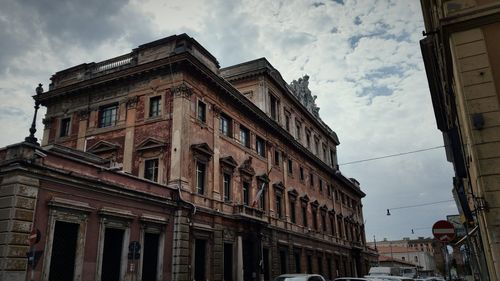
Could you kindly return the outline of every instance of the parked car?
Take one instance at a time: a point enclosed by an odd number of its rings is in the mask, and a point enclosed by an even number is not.
[[[415,281],[413,278],[401,276],[395,276],[383,275],[369,276],[370,275],[364,277],[368,279],[371,281]]]
[[[275,278],[274,281],[326,281],[321,275],[313,274],[284,274]]]
[[[342,277],[338,278],[334,278],[336,279],[333,281],[373,281],[375,280],[371,279],[360,277]]]

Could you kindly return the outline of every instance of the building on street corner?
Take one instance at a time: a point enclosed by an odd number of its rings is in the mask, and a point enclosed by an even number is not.
[[[182,33],[139,46],[127,54],[98,63],[85,63],[54,73],[48,90],[35,96],[35,100],[47,109],[41,144],[23,142],[0,149],[0,202],[2,210],[0,279],[9,280],[54,280],[270,280],[281,273],[314,272],[331,279],[340,276],[364,276],[377,259],[377,253],[366,246],[362,204],[363,193],[359,182],[342,174],[337,163],[338,136],[321,120],[315,99],[308,87],[308,75],[286,84],[278,71],[264,58],[221,69],[216,59],[194,39]],[[31,256],[29,265],[26,252]]]
[[[465,246],[468,263],[476,280],[500,280],[500,117],[500,10],[500,1],[485,0],[427,1],[421,0],[425,26],[424,37],[420,42],[438,129],[443,133],[448,159],[454,165],[455,177],[449,181],[453,184],[453,192],[467,235],[453,246]]]

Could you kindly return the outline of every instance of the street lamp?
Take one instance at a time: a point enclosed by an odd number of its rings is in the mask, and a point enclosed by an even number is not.
[[[39,108],[40,103],[38,99],[38,98],[43,92],[42,84],[40,82],[38,86],[35,90],[36,94],[35,100],[35,104],[34,108],[35,110],[33,120],[31,126],[29,130],[30,131],[30,135],[29,136],[25,138],[25,142],[26,142],[39,146],[37,138],[35,137],[36,129],[36,122],[37,112]]]

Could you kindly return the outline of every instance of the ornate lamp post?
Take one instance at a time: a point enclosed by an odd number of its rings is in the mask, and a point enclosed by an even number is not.
[[[27,142],[35,145],[39,145],[39,144],[36,137],[35,138],[36,128],[36,122],[37,112],[39,108],[40,103],[38,100],[38,98],[43,92],[42,84],[40,83],[36,89],[36,94],[34,110],[35,109],[33,120],[31,126],[29,130],[30,131],[30,135],[29,136],[25,138],[25,142]]]

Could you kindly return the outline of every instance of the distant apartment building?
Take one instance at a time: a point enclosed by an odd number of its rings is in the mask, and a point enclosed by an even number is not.
[[[321,119],[306,76],[288,84],[274,67],[264,58],[221,69],[216,59],[194,39],[182,33],[142,45],[128,54],[97,63],[84,63],[54,74],[48,90],[35,97],[36,101],[47,108],[41,146],[25,142],[0,149],[0,203],[4,211],[0,218],[6,226],[0,229],[4,251],[0,252],[0,280],[28,280],[31,273],[38,280],[270,280],[281,273],[314,272],[332,279],[339,276],[364,276],[376,258],[376,253],[366,246],[362,202],[365,195],[356,179],[345,177],[339,170],[337,159],[338,136]],[[40,232],[39,241],[29,248],[26,239],[32,229]],[[25,253],[31,250],[38,257],[36,266],[28,265]]]
[[[467,250],[472,272],[476,279],[485,280],[500,280],[500,107],[500,6],[500,1],[486,0],[455,0],[451,1],[433,0],[421,0],[425,26],[424,37],[420,42],[438,129],[443,133],[448,160],[454,164],[455,177],[449,181],[453,184],[453,191],[467,234],[460,242]]]

